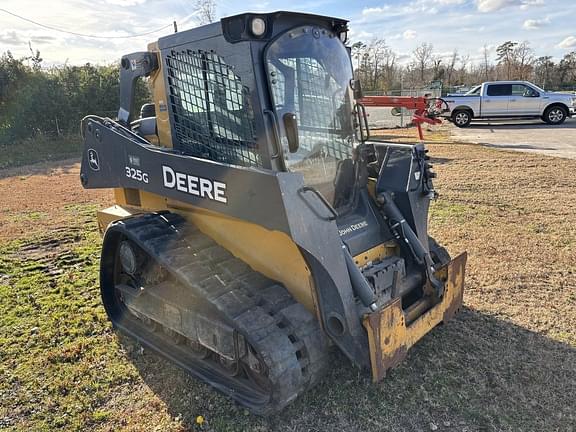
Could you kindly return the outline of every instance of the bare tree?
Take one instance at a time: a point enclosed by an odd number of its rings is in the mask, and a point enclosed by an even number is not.
[[[359,74],[360,66],[360,61],[364,55],[366,51],[367,47],[367,45],[360,41],[354,43],[351,47],[351,53],[352,57],[356,59],[357,63],[356,64],[356,73]]]
[[[496,79],[521,79],[535,82],[552,89],[576,89],[576,52],[567,53],[561,61],[554,63],[549,56],[534,58],[534,52],[528,42],[519,43],[512,41],[503,42],[497,49],[498,63],[495,63],[490,49],[485,45],[481,51],[480,59],[474,63],[469,54],[462,54],[455,50],[443,60],[434,54],[432,45],[425,43],[415,48],[410,62],[403,66],[398,64],[398,55],[382,39],[375,38],[366,44],[360,41],[351,45],[353,62],[355,67],[355,76],[362,80],[364,89],[370,91],[385,91],[396,90],[403,85],[414,88],[419,87],[432,79],[441,80],[449,87],[462,84],[467,86]]]
[[[383,53],[383,59],[384,81],[384,86],[386,89],[392,87],[395,79],[397,75],[398,69],[396,65],[397,58],[397,54],[393,50],[388,47],[387,46]]]
[[[552,60],[552,56],[543,56],[538,58],[535,62],[534,67],[534,73],[535,83],[539,85],[544,89],[550,83],[551,79],[551,74],[555,67],[555,64]]]
[[[404,77],[404,82],[408,87],[412,88],[416,88],[419,83],[421,83],[419,77],[420,73],[419,72],[419,66],[416,62],[412,62],[405,66],[403,77]]]
[[[216,20],[216,0],[195,0],[194,7],[199,13],[196,15],[199,25],[209,24]]]
[[[442,64],[443,60],[441,58],[436,56],[432,56],[432,70],[433,74],[432,79],[435,80],[444,80],[445,70],[442,66]]]
[[[564,55],[563,59],[559,62],[559,73],[560,83],[563,84],[567,82],[576,82],[576,51],[574,51]]]
[[[534,58],[534,51],[529,46],[529,42],[522,42],[515,48],[514,53],[514,59],[516,63],[516,73],[515,75],[518,79],[523,80],[528,79],[529,76],[533,68]]]
[[[489,80],[489,71],[491,67],[489,57],[489,51],[487,46],[486,43],[483,47],[483,57],[482,72],[484,82]]]
[[[468,79],[468,74],[467,72],[468,64],[470,60],[470,55],[466,54],[468,55],[460,56],[459,59],[459,67],[458,71],[459,77],[459,81],[462,83],[467,83]]]
[[[384,39],[373,38],[368,46],[368,50],[370,58],[370,62],[371,87],[376,88],[380,79],[381,72],[382,66],[382,61],[384,60],[385,52],[388,48]]]
[[[432,60],[433,44],[423,43],[416,48],[413,52],[414,59],[417,67],[420,73],[420,81],[423,83],[425,80],[425,72],[431,60]]]
[[[497,59],[500,65],[504,66],[506,73],[506,79],[511,80],[514,68],[515,58],[515,49],[518,44],[515,42],[507,41],[497,47]]]
[[[446,68],[446,73],[447,83],[449,87],[450,85],[451,87],[455,69],[455,67],[459,57],[457,49],[454,49],[454,50],[448,64]]]

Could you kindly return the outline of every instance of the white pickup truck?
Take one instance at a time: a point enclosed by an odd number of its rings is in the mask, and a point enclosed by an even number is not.
[[[444,99],[448,105],[449,110],[446,115],[457,127],[468,127],[473,119],[532,118],[540,118],[549,124],[558,125],[564,122],[566,118],[576,115],[576,94],[569,94],[548,92],[531,83],[524,81],[497,81],[493,82],[486,82],[475,87],[463,95],[448,95]]]

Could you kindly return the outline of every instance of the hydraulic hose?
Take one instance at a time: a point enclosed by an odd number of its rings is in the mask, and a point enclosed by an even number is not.
[[[362,274],[356,265],[350,253],[344,244],[342,248],[344,255],[353,290],[365,306],[369,307],[372,311],[376,311],[377,307],[376,302],[376,294],[366,279]]]
[[[424,266],[429,280],[439,296],[443,293],[444,284],[434,276],[435,269],[430,254],[422,244],[416,234],[406,220],[388,192],[383,192],[378,195],[378,203],[382,206],[382,210],[388,222],[392,232],[401,245],[408,249],[418,265]]]

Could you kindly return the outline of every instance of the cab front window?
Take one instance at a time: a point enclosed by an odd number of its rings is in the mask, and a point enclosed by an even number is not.
[[[346,203],[350,192],[339,190],[337,178],[347,176],[347,184],[353,184],[353,168],[352,157],[354,142],[354,131],[352,117],[352,98],[351,81],[353,77],[348,51],[336,35],[325,29],[307,26],[291,30],[276,39],[267,49],[266,58],[268,77],[277,118],[281,119],[285,113],[292,113],[296,115],[299,139],[299,149],[292,154],[289,150],[282,123],[280,127],[285,165],[288,170],[302,173],[306,184],[315,188],[326,197],[335,208],[340,207]]]

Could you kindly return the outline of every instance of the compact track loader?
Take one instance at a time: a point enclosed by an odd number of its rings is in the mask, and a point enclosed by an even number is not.
[[[422,144],[406,145],[370,140],[358,82],[354,80],[349,50],[345,47],[347,20],[288,12],[231,16],[216,23],[163,37],[143,51],[122,57],[120,77],[120,107],[117,120],[88,115],[81,124],[85,143],[80,180],[85,188],[114,188],[116,205],[97,213],[103,237],[100,277],[102,302],[114,326],[170,359],[195,376],[259,414],[277,412],[317,382],[327,368],[331,348],[337,347],[358,367],[370,369],[375,382],[405,357],[407,350],[436,325],[451,318],[462,304],[466,254],[454,259],[427,234],[428,207],[435,194],[427,151]],[[147,78],[155,103],[143,106],[138,120],[134,114],[134,82]]]

